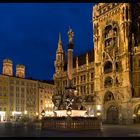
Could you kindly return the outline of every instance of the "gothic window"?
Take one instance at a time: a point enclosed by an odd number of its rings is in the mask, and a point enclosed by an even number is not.
[[[80,76],[80,81],[82,84],[82,76]]]
[[[86,78],[85,74],[84,76],[83,74],[83,82],[85,82]]]
[[[124,20],[124,8],[123,6],[122,13],[122,20]]]
[[[91,74],[91,80],[92,82],[94,77],[93,76],[93,71]]]
[[[114,100],[114,97],[112,92],[108,91],[107,93],[106,91],[104,98],[104,102],[106,102]]]
[[[91,93],[93,93],[94,87],[93,83],[92,85],[91,83]]]
[[[117,76],[116,79],[116,84],[120,83],[119,82]]]
[[[107,38],[111,36],[112,26],[110,25],[106,27],[105,30],[105,38]]]
[[[112,86],[113,82],[113,79],[109,76],[105,78],[104,85],[105,87]]]
[[[108,73],[112,72],[112,63],[109,61],[107,61],[104,66],[104,73]]]
[[[118,73],[119,70],[119,66],[117,61],[116,63],[116,70]]]
[[[126,20],[128,20],[128,7],[126,5]]]

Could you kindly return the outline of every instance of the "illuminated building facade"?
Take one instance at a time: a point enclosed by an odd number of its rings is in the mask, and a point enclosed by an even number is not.
[[[50,96],[48,99],[48,95],[52,94],[55,89],[55,87],[53,84],[49,84],[49,83],[37,80],[29,79],[25,78],[25,66],[23,65],[17,65],[16,68],[16,76],[13,76],[13,73],[10,72],[14,70],[10,67],[9,69],[9,64],[7,65],[4,64],[3,73],[4,74],[0,75],[0,121],[5,121],[9,120],[14,121],[19,120],[25,117],[25,116],[30,119],[32,119],[36,118],[39,114],[39,104],[39,99],[40,85],[44,85],[42,86],[45,87],[45,91],[47,91],[42,93],[45,94],[47,98],[46,99],[47,102],[46,105],[50,105],[51,104],[47,101],[50,101]],[[11,65],[11,63],[12,61],[8,59],[6,59],[6,64],[10,62]],[[5,63],[5,59],[3,62]],[[44,94],[43,97],[45,98]]]
[[[39,82],[39,115],[40,113],[39,118],[43,117],[41,115],[41,113],[44,109],[45,113],[45,116],[53,116],[54,106],[53,102],[52,101],[52,97],[56,91],[55,92],[55,88],[54,85],[49,84],[47,83]]]
[[[82,96],[93,95],[94,99],[92,103],[91,101],[89,105],[96,104],[97,106],[101,105],[102,117],[103,121],[109,123],[119,123],[130,124],[134,121],[140,121],[140,61],[140,17],[139,11],[140,7],[138,4],[122,3],[98,3],[93,8],[93,35],[94,49],[82,55],[75,57],[73,63],[73,82],[77,90],[77,95]],[[67,65],[64,52],[62,48],[62,43],[61,38],[59,38],[58,45],[56,53],[56,59],[54,63],[55,67],[54,79],[57,91],[57,94],[62,94],[67,83],[66,78],[66,73]]]

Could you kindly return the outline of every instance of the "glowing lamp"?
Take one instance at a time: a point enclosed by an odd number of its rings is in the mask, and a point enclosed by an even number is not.
[[[69,108],[66,113],[67,113],[68,116],[71,116],[72,112]]]
[[[25,116],[27,113],[26,109],[24,112]]]

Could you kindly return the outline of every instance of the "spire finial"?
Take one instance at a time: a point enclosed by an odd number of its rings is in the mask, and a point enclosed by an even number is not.
[[[61,33],[59,31],[59,43],[63,42],[61,40]]]
[[[61,34],[59,32],[59,38],[58,43],[57,52],[63,52],[62,45]]]

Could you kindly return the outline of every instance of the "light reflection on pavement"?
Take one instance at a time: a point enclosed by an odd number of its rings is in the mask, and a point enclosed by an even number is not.
[[[40,124],[28,125],[23,124],[19,123],[0,123],[0,137],[140,137],[140,124],[130,125],[103,125],[103,127],[101,131],[94,130],[84,131],[72,131],[74,132],[61,131],[43,130],[42,131],[41,126]]]

